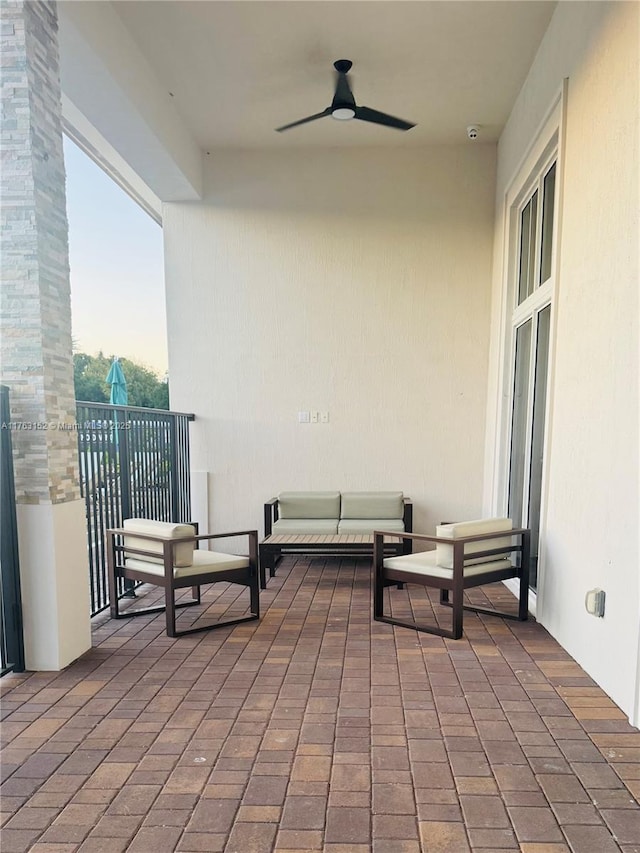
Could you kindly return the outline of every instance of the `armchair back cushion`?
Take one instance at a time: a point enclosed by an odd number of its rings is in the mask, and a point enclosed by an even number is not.
[[[187,524],[157,521],[148,519],[133,518],[124,520],[122,528],[132,533],[136,533],[155,536],[164,539],[179,539],[196,535],[195,526]],[[163,564],[163,543],[127,535],[124,539],[124,547],[134,548],[158,554],[157,558],[134,554],[130,555],[137,560]],[[181,568],[192,566],[193,562],[194,548],[194,542],[184,542],[177,545],[174,549],[174,567]]]
[[[513,526],[511,518],[493,518],[440,525],[436,526],[436,537],[449,537],[453,539],[495,532],[499,533],[511,530]],[[494,562],[508,557],[508,554],[489,555],[477,558],[471,557],[475,553],[508,546],[512,544],[512,538],[508,536],[469,543],[465,548],[465,566]],[[453,547],[438,543],[436,547],[436,565],[442,568],[453,569]]]
[[[338,519],[340,512],[340,491],[313,491],[311,492],[281,492],[278,497],[278,510],[280,519]]]

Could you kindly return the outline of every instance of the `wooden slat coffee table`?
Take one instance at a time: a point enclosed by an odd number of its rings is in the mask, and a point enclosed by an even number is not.
[[[269,576],[274,577],[276,563],[283,554],[299,554],[310,553],[326,555],[354,555],[373,556],[373,534],[273,534],[266,537],[259,545],[260,579],[262,589],[266,588],[266,568],[269,567]],[[406,552],[407,547],[401,535],[385,537],[384,544],[385,555],[399,555]]]

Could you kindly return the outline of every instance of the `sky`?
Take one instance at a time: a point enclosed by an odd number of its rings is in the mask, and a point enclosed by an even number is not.
[[[72,329],[75,350],[95,355],[101,350],[106,356],[115,355],[141,362],[163,378],[168,368],[163,261],[162,228],[68,138],[64,136],[64,152],[67,177],[67,206],[69,233]]]

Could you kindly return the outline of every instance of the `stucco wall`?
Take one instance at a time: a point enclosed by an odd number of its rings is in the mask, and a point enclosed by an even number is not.
[[[538,619],[632,718],[637,715],[638,611],[638,517],[638,362],[638,5],[634,3],[560,3],[498,147],[497,211],[503,210],[506,188],[563,82],[568,77],[557,297],[555,304],[554,373],[551,387],[547,482],[544,502],[542,572]],[[496,226],[490,401],[497,399],[501,389],[498,343],[501,335],[502,249],[504,222],[499,214]],[[584,592],[599,586],[607,592],[606,615],[600,620],[585,613]],[[489,500],[496,501],[495,463],[490,442],[486,482],[494,484]],[[498,429],[489,404],[488,435]]]
[[[416,501],[416,527],[423,530],[442,518],[475,516],[481,509],[496,148],[469,143],[457,148],[399,151],[212,152],[206,175],[206,194],[202,203],[164,205],[164,219],[172,407],[197,413],[193,433],[193,467],[209,472],[211,529],[262,525],[262,502],[283,489],[402,489]],[[298,424],[297,412],[305,410],[329,411],[329,424]]]
[[[101,165],[108,164],[110,172],[115,173],[134,194],[148,200],[150,191],[163,199],[182,199],[199,198],[202,184],[202,154],[167,94],[121,20],[117,3],[58,2],[57,7],[59,15],[60,70],[63,93],[63,116],[74,138],[89,145],[90,156],[100,153]]]

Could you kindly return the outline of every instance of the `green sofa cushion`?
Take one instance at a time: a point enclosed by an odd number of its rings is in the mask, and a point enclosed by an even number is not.
[[[310,519],[280,519],[273,524],[272,532],[274,535],[291,534],[336,534],[338,523],[336,518],[332,519],[324,519],[312,518]]]
[[[340,491],[312,491],[310,492],[281,492],[278,497],[278,514],[280,519],[338,519],[340,512]]]
[[[380,492],[342,492],[340,519],[402,519],[404,511],[403,493],[394,491]]]
[[[404,522],[400,519],[392,518],[394,519],[341,519],[338,524],[338,533],[370,534],[377,530],[404,532]]]

